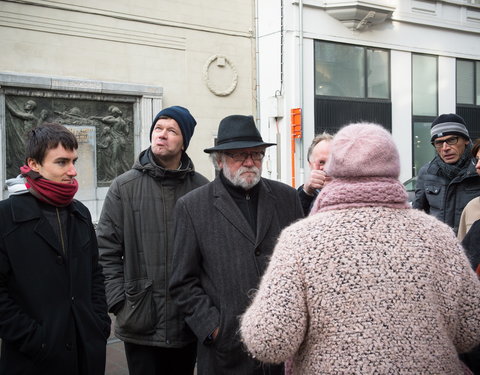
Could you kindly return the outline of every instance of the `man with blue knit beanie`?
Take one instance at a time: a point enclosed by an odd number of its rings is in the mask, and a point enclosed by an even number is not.
[[[162,118],[170,118],[176,121],[180,128],[183,138],[183,142],[184,150],[186,150],[189,144],[190,140],[193,135],[194,131],[194,127],[196,126],[196,121],[187,109],[183,107],[179,106],[172,106],[164,109],[157,114],[153,121],[150,131],[150,139],[151,139],[153,131],[158,120]]]
[[[196,341],[191,331],[185,324],[183,315],[171,300],[168,288],[171,271],[171,253],[173,249],[173,224],[174,220],[173,209],[177,200],[188,192],[208,182],[206,178],[195,171],[192,161],[185,152],[193,135],[196,122],[186,107],[174,106],[163,109],[154,117],[150,130],[150,147],[141,153],[131,169],[114,180],[107,194],[97,228],[97,233],[101,263],[103,267],[108,307],[110,312],[116,315],[115,336],[124,341],[130,375],[178,374],[183,375],[193,375],[196,357]]]
[[[452,227],[457,234],[462,211],[470,200],[480,195],[480,177],[476,171],[474,158],[471,153],[472,146],[467,126],[463,118],[455,114],[441,114],[431,124],[431,142],[437,153],[434,159],[419,170],[413,207],[431,214]]]

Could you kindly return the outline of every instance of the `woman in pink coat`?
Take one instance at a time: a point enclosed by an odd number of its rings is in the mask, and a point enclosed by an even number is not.
[[[457,356],[480,343],[480,283],[468,262],[450,227],[421,211],[409,208],[406,192],[398,179],[400,168],[399,156],[391,135],[379,125],[362,123],[346,126],[334,137],[331,156],[325,170],[334,180],[322,190],[313,208],[314,215],[295,223],[283,231],[253,302],[241,319],[241,336],[248,351],[261,362],[278,363],[292,359],[292,373],[301,375],[318,374],[461,374],[465,368]]]

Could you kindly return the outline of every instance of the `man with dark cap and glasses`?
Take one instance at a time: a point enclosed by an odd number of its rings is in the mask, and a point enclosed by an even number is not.
[[[278,236],[282,229],[303,216],[303,211],[295,189],[285,184],[260,177],[266,148],[275,145],[263,141],[256,127],[252,116],[233,115],[225,118],[219,124],[217,146],[203,150],[211,155],[215,168],[220,172],[214,181],[186,195],[178,200],[175,213],[175,241],[170,291],[172,297],[185,315],[186,322],[198,338],[197,357],[197,375],[226,374],[283,374],[283,365],[274,366],[264,365],[248,355],[244,349],[238,335],[238,318],[245,311],[267,265]]]
[[[114,180],[108,191],[97,228],[100,261],[104,269],[106,292],[109,311],[116,314],[115,335],[125,342],[125,349],[130,375],[172,374],[192,375],[194,371],[196,351],[195,337],[185,323],[184,318],[168,294],[168,280],[172,271],[171,260],[173,249],[173,211],[177,198],[208,182],[206,178],[195,171],[192,161],[185,152],[193,134],[196,121],[186,108],[179,106],[171,106],[160,111],[153,120],[150,131],[151,146],[141,153],[131,169]]]
[[[452,227],[457,234],[461,215],[464,208],[469,201],[480,194],[480,176],[476,173],[475,161],[471,153],[472,146],[466,124],[463,118],[455,114],[442,114],[433,121],[431,128],[431,141],[437,154],[433,160],[422,167],[419,172],[417,182],[413,207],[431,214]]]

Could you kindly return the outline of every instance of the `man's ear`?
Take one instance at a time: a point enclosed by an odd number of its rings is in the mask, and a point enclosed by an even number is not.
[[[28,158],[27,160],[27,164],[30,168],[32,170],[36,172],[39,172],[39,168],[41,164],[36,161],[36,160],[32,158]]]

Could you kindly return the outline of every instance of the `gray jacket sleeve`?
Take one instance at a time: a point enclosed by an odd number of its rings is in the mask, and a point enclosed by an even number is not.
[[[125,297],[124,286],[124,274],[123,257],[124,253],[123,222],[123,212],[122,203],[119,192],[118,184],[114,181],[110,187],[105,200],[97,228],[97,237],[99,249],[99,262],[102,266],[105,277],[105,288],[108,306],[110,312],[115,312],[115,306],[124,301]]]

